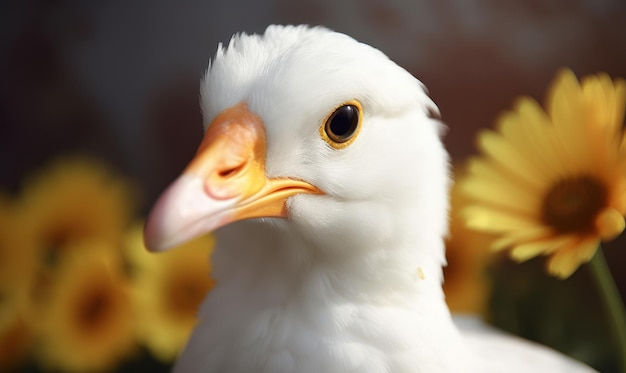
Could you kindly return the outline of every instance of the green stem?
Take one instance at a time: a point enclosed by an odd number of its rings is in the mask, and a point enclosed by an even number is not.
[[[624,307],[624,303],[621,298],[617,287],[612,276],[601,247],[600,247],[590,263],[593,273],[599,288],[611,321],[615,339],[618,347],[617,351],[621,367],[621,372],[626,373],[626,345],[626,311]]]

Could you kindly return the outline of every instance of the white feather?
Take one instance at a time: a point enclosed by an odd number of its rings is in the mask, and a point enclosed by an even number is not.
[[[437,110],[419,81],[387,58],[383,53],[352,38],[323,28],[269,26],[263,35],[235,35],[227,47],[220,46],[205,76],[201,90],[201,104],[206,124],[227,107],[243,102],[264,121],[267,133],[267,175],[303,179],[324,191],[325,195],[296,195],[288,201],[289,219],[260,219],[232,224],[217,231],[218,246],[212,259],[217,285],[201,307],[199,324],[175,368],[177,372],[395,372],[490,372],[489,349],[509,343],[500,336],[486,338],[473,332],[463,337],[452,321],[441,287],[444,250],[442,238],[447,228],[448,157],[439,138],[442,124],[426,116],[429,110]],[[318,134],[324,118],[336,107],[352,98],[362,102],[364,119],[357,141],[343,149],[333,149]],[[526,366],[513,352],[503,364],[506,372],[543,371],[531,361]],[[576,365],[559,355],[564,368]]]

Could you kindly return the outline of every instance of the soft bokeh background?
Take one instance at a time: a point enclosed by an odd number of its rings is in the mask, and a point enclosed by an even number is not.
[[[24,0],[0,2],[0,93],[0,190],[16,194],[27,176],[60,154],[85,154],[100,158],[134,183],[139,191],[139,211],[144,214],[159,193],[181,170],[193,154],[202,134],[198,96],[199,80],[219,42],[227,42],[234,32],[262,32],[269,23],[324,25],[379,48],[425,83],[450,129],[444,141],[455,162],[461,164],[466,157],[475,153],[474,135],[478,129],[491,126],[499,113],[510,107],[516,96],[531,95],[542,102],[545,90],[559,67],[570,66],[578,76],[603,71],[614,77],[626,77],[626,2],[622,0],[487,0],[355,1],[308,0],[158,1],[126,1]],[[566,282],[545,277],[541,259],[520,266],[500,259],[489,275],[497,279],[493,294],[488,297],[489,319],[501,327],[564,350],[597,365],[603,372],[615,369],[600,301],[585,266]],[[626,241],[623,237],[606,246],[606,255],[622,293],[626,297]]]

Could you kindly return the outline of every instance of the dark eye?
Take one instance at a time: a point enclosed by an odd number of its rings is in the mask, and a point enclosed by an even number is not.
[[[336,109],[327,119],[325,125],[324,130],[329,139],[338,144],[344,143],[350,140],[356,133],[360,122],[360,107],[353,104],[346,104]]]

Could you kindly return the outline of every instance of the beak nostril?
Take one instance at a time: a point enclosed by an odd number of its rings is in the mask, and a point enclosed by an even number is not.
[[[223,178],[227,178],[233,176],[243,169],[243,165],[238,166],[220,171],[219,171],[218,175]]]

